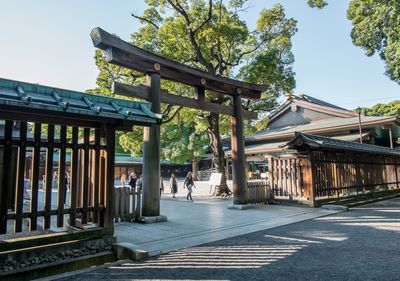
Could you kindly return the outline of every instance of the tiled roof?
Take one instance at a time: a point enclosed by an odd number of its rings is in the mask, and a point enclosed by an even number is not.
[[[327,129],[335,127],[351,127],[358,128],[359,122],[358,117],[343,118],[337,117],[325,119],[312,122],[308,124],[291,126],[284,127],[280,128],[268,129],[260,131],[255,134],[251,136],[246,137],[246,140],[256,139],[260,138],[261,139],[266,136],[279,136],[279,135],[292,133],[293,134],[296,132],[304,132],[306,133],[310,131],[323,129]],[[370,123],[380,123],[378,122],[387,123],[394,122],[397,118],[394,116],[387,117],[383,116],[361,116],[361,122],[362,126],[370,126]]]
[[[112,119],[118,119],[153,124],[158,123],[161,118],[150,110],[151,104],[146,102],[135,102],[108,97],[78,92],[22,82],[4,79],[0,78],[0,107],[17,107],[23,110],[33,109],[56,113],[61,112]]]
[[[323,149],[335,151],[347,151],[360,152],[374,154],[387,155],[391,155],[400,156],[400,149],[393,149],[386,147],[374,145],[339,140],[327,137],[313,135],[301,133],[298,133],[294,139],[287,143],[287,146],[292,149],[300,149],[305,146],[314,149],[319,150]]]
[[[310,96],[308,95],[303,94],[298,96],[294,96],[300,99],[308,101],[313,103],[316,104],[323,106],[329,107],[342,110],[348,110],[346,109],[335,105],[318,99]]]

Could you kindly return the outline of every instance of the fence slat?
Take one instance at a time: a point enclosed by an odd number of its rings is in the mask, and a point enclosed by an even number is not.
[[[41,144],[40,146],[41,138],[41,123],[34,123],[34,140],[32,160],[31,169],[31,195],[30,210],[31,214],[30,223],[30,230],[33,231],[37,229],[37,220],[38,198],[39,186],[40,176],[39,171],[40,173],[40,154]]]
[[[78,150],[78,136],[79,128],[77,127],[73,127],[72,130],[72,149],[70,173],[71,180],[70,185],[70,225],[72,226],[76,226],[76,216],[77,200],[78,178],[79,173],[78,172],[78,163],[79,159]]]
[[[64,227],[64,204],[66,201],[66,171],[65,167],[66,157],[66,133],[67,129],[66,126],[60,126],[60,139],[61,147],[59,150],[58,168],[59,174],[58,188],[57,217],[57,227]]]
[[[82,214],[82,224],[87,224],[88,220],[88,211],[87,211],[89,200],[89,169],[90,165],[89,160],[89,152],[90,132],[90,128],[84,128],[84,141],[83,160],[83,164],[82,195],[82,207],[83,205]]]
[[[5,234],[7,231],[7,211],[8,200],[10,188],[9,189],[10,183],[10,177],[6,176],[12,174],[12,165],[6,165],[6,163],[11,163],[11,153],[12,145],[11,147],[13,121],[7,119],[5,123],[4,136],[3,159],[2,182],[0,188],[1,199],[0,222],[0,234]]]
[[[16,187],[15,206],[15,210],[16,218],[14,224],[14,232],[22,232],[22,221],[23,203],[25,188],[25,175],[26,153],[27,126],[27,122],[20,122],[19,139],[20,143],[19,144],[18,153],[17,168]]]
[[[48,124],[47,141],[46,162],[45,179],[46,177],[45,186],[45,196],[44,209],[45,213],[44,218],[44,229],[50,228],[51,222],[51,204],[52,194],[53,172],[53,166],[54,144],[54,135],[55,129],[53,124]]]
[[[94,161],[94,172],[94,219],[94,223],[98,223],[99,221],[99,209],[98,211],[100,200],[99,196],[100,194],[99,190],[100,188],[99,181],[100,169],[99,171],[100,165],[100,129],[95,129],[95,140]]]

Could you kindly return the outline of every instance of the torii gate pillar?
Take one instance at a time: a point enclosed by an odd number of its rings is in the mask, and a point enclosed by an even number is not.
[[[142,213],[143,219],[148,222],[164,220],[159,218],[160,216],[160,125],[154,125],[150,127],[144,127],[143,138],[144,142],[143,161],[143,167],[142,182],[143,194],[142,201],[143,199]],[[148,101],[152,103],[151,111],[155,113],[160,113],[160,106],[161,102],[160,95],[160,75],[156,72],[147,73],[146,79],[149,90]],[[149,219],[154,216],[157,219]]]
[[[231,117],[231,126],[232,134],[231,138],[232,156],[232,173],[233,183],[234,203],[233,207],[241,209],[246,208],[247,204],[247,189],[245,157],[244,143],[243,132],[243,121],[241,107],[241,100],[240,89],[238,92],[233,95],[234,116]]]

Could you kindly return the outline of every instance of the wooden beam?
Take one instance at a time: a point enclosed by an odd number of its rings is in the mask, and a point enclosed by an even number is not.
[[[204,101],[176,95],[169,94],[166,90],[161,90],[161,103],[164,103],[174,105],[178,105],[196,109],[225,115],[234,116],[234,111],[233,107],[229,106],[225,106],[214,103]],[[148,100],[148,93],[149,89],[148,86],[143,85],[135,86],[114,82],[112,88],[112,92],[115,94],[125,96],[138,98]],[[258,117],[257,113],[249,111],[242,109],[242,114],[243,118],[248,119],[257,119]]]
[[[146,73],[150,71],[156,71],[160,74],[162,78],[174,81],[195,87],[199,86],[203,86],[207,89],[216,92],[224,94],[231,95],[241,88],[241,93],[244,98],[251,99],[259,99],[262,91],[266,91],[267,86],[247,83],[212,74],[201,70],[190,67],[154,54],[139,48],[126,42],[115,36],[97,27],[92,30],[91,36],[94,46],[107,51],[106,52],[108,62]]]

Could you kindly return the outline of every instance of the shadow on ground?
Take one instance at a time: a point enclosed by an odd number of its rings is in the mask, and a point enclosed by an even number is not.
[[[285,226],[244,235],[207,244],[172,252],[145,260],[141,262],[124,262],[119,265],[111,265],[78,275],[58,280],[399,280],[400,272],[400,244],[400,198],[359,208],[355,208],[348,212],[301,222]]]

